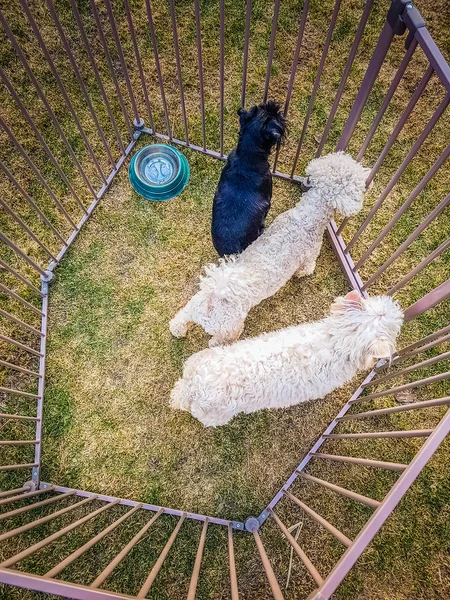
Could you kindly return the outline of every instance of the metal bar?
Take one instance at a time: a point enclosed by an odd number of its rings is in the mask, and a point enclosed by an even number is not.
[[[2,335],[0,335],[0,340],[13,345],[19,348],[28,352],[32,353],[33,355],[40,356],[39,352],[31,348],[12,339],[6,336]]]
[[[417,41],[413,39],[407,50],[389,87],[382,104],[373,122],[369,131],[357,156],[357,161],[360,162],[378,127],[403,76],[408,65],[417,46]]]
[[[7,134],[13,144],[23,158],[38,180],[52,199],[57,207],[64,216],[70,225],[74,228],[76,227],[75,223],[49,186],[34,163],[30,158],[16,138],[7,124],[0,114],[0,124]],[[33,123],[32,127],[33,131],[41,144],[46,143],[38,139],[42,137],[37,129],[36,130]],[[57,170],[59,175],[61,176],[61,169],[58,164]],[[31,118],[28,113],[26,119],[30,124]],[[23,107],[22,114],[27,110]],[[64,173],[62,178],[64,182]]]
[[[377,508],[381,504],[380,502],[357,493],[342,487],[336,485],[329,482],[310,475],[302,472],[298,472],[299,476],[309,481],[316,483],[337,493],[347,497],[358,502],[366,505],[372,508]]]
[[[16,188],[22,196],[34,210],[40,218],[51,230],[62,243],[66,243],[64,239],[60,233],[52,224],[45,215],[39,208],[33,200],[20,184],[14,176],[2,161],[0,161],[0,167],[7,177]]]
[[[52,72],[54,78],[69,110],[91,158],[96,168],[98,173],[104,181],[105,177],[101,167],[94,153],[91,145],[87,137],[76,112],[63,84],[46,45],[43,39],[39,29],[28,7],[26,0],[20,0],[23,9],[33,30],[33,32],[42,50],[46,60]]]
[[[103,530],[82,546],[69,555],[68,557],[59,563],[45,574],[45,577],[53,578],[57,575],[75,560],[95,545],[99,541],[102,539],[137,511],[141,505],[137,505],[113,523]]]
[[[116,139],[122,154],[125,152],[125,148],[113,114],[109,100],[104,88],[100,75],[85,29],[75,0],[70,0],[73,13],[81,36],[97,83],[99,89],[109,117],[110,122],[114,130]],[[127,7],[127,0],[125,0],[125,4]]]
[[[133,45],[136,61],[138,68],[141,84],[150,125],[151,128],[154,129],[154,124],[152,112],[146,85],[145,81],[145,77],[143,69],[142,62],[137,42],[136,35],[131,12],[128,0],[124,0],[124,3],[128,25]]]
[[[39,131],[35,125],[33,120],[20,98],[17,94],[8,78],[2,68],[0,66],[0,76],[21,112],[27,122],[33,131],[41,146],[45,152],[61,178],[69,190],[72,196],[80,208],[84,206],[56,159]],[[75,156],[75,161],[78,162]],[[58,126],[60,130],[59,122]],[[71,151],[73,153],[72,148]]]
[[[27,256],[28,255],[24,252],[13,242],[5,235],[0,231],[0,240],[2,241],[10,247],[20,256],[32,267],[39,273],[42,275],[45,275],[45,271],[31,259]]]
[[[224,126],[224,57],[225,35],[225,17],[224,13],[225,9],[225,0],[219,0],[220,9],[219,13],[220,21],[220,62],[219,66],[220,82],[220,141],[219,145],[220,149],[220,155],[223,156],[223,148]]]
[[[0,392],[8,393],[12,395],[23,396],[33,398],[38,398],[38,395],[18,390],[5,387],[0,387]]]
[[[131,137],[133,134],[133,128],[125,106],[123,96],[116,76],[109,49],[103,30],[101,21],[96,7],[95,0],[90,0],[91,11],[95,21],[102,45],[104,49],[105,55],[109,68],[110,73],[117,95],[126,126]]]
[[[319,587],[323,582],[323,579],[311,561],[284,524],[273,510],[274,509],[268,509],[275,522],[290,544],[316,583]]]
[[[327,34],[320,61],[314,82],[302,130],[298,144],[291,172],[292,177],[295,173],[295,172],[302,145],[304,140],[309,122],[314,106],[316,95],[319,87],[322,74],[328,54],[328,52],[341,4],[341,0],[336,0]]]
[[[179,44],[174,0],[169,0],[170,11],[171,15],[171,21],[173,38],[175,55],[175,59],[177,71],[177,78],[180,95],[180,101],[184,130],[186,145],[189,146],[188,124],[187,121],[185,101],[183,84],[181,64]]]
[[[357,262],[355,267],[358,268],[367,260],[373,251],[391,230],[399,219],[422,191],[450,154],[450,145],[434,164],[428,172],[410,194],[404,203],[391,219],[375,240]],[[359,229],[363,231],[395,185],[403,172],[409,164],[411,160],[442,114],[450,101],[450,95],[448,95],[441,104],[425,127],[421,132],[413,147],[408,154],[379,198],[370,211],[370,219],[369,215]],[[358,238],[356,234],[347,247],[351,248]]]
[[[244,40],[243,63],[242,78],[241,101],[241,107],[244,108],[245,106],[246,92],[246,88],[248,65],[249,42],[250,36],[251,13],[252,9],[252,0],[247,0],[246,5],[245,37]],[[196,0],[197,4],[198,0]]]
[[[327,234],[333,249],[337,257],[342,270],[351,287],[360,291],[364,297],[368,295],[363,289],[363,283],[358,272],[354,268],[354,264],[350,254],[346,250],[346,245],[338,231],[342,226],[338,229],[334,220],[331,220],[327,226]]]
[[[228,527],[228,540],[229,560],[230,574],[231,596],[231,600],[239,600],[239,594],[237,580],[235,560],[232,528],[231,524]]]
[[[47,493],[53,490],[54,486],[49,487],[41,490],[30,491],[29,492],[30,488],[24,488],[28,491],[25,493],[16,495],[0,500],[0,505],[2,506],[9,503],[25,499],[30,498]],[[5,518],[3,513],[0,518]]]
[[[23,65],[34,87],[58,133],[63,143],[70,155],[76,167],[92,194],[95,194],[91,184],[85,172],[81,166],[49,103],[26,58],[4,16],[0,9],[0,21],[16,53]],[[4,82],[20,109],[24,108],[23,114],[29,116],[24,105],[17,94],[3,70],[1,68],[1,75]],[[57,164],[56,160],[45,142],[44,150],[49,151],[49,158]],[[75,192],[74,197],[81,209],[85,210],[79,196]],[[29,123],[33,130],[38,131],[30,117]],[[64,176],[64,181],[67,185],[67,178],[61,170]],[[39,141],[43,140],[39,133],[40,138]],[[74,188],[68,186],[71,190]]]
[[[299,55],[303,39],[304,32],[309,6],[309,0],[305,0],[302,11],[297,38],[296,46],[290,72],[290,74],[284,106],[284,116],[287,116],[290,104],[293,88],[295,81],[299,59]],[[272,173],[276,171],[280,149],[281,147],[279,143],[277,144]]]
[[[415,318],[424,312],[432,308],[444,300],[450,297],[450,280],[448,280],[427,294],[419,300],[407,308],[404,312],[404,320],[406,322]]]
[[[316,154],[316,158],[320,156],[327,139],[343,93],[352,66],[355,59],[358,48],[373,4],[373,0],[366,0],[364,10],[361,18],[358,27],[341,79],[333,104],[322,135],[319,144]]]
[[[395,292],[401,289],[414,277],[436,258],[439,256],[450,247],[450,238],[448,238],[426,258],[422,260],[419,264],[393,286],[389,290],[386,294],[392,296]]]
[[[44,403],[45,379],[46,349],[47,333],[48,311],[48,281],[42,279],[41,286],[41,290],[43,294],[43,313],[41,321],[41,331],[40,350],[39,371],[40,377],[38,383],[38,399],[37,403],[36,416],[38,420],[36,424],[36,439],[39,441],[35,447],[35,461],[39,466],[33,470],[32,479],[36,486],[39,486],[40,476],[40,470],[42,443],[43,401]]]
[[[450,92],[450,66],[443,56],[426,27],[421,27],[416,29],[414,34],[417,41],[427,57],[445,88]],[[408,12],[410,11],[405,10],[404,15],[405,24],[409,25]]]
[[[199,574],[203,555],[203,551],[205,542],[208,525],[208,519],[205,519],[201,534],[195,561],[192,575],[187,596],[187,600],[195,600]]]
[[[0,498],[2,498],[13,495],[19,492],[26,492],[30,491],[30,486],[28,485],[29,486],[24,486],[22,487],[9,490],[3,491],[0,492]]]
[[[54,541],[62,537],[74,529],[78,527],[99,514],[109,509],[120,501],[118,500],[112,503],[107,504],[92,512],[51,535],[36,543],[6,560],[0,563],[0,567],[5,568],[9,567],[40,550]]]
[[[284,600],[284,598],[279,585],[272,567],[269,560],[263,544],[258,533],[257,529],[255,527],[252,531],[264,569],[272,591],[273,596],[275,600]]]
[[[450,352],[447,352],[413,365],[407,368],[394,371],[380,378],[376,378],[370,383],[366,386],[362,387],[369,387],[377,385],[386,381],[390,379],[400,377],[415,370],[429,366],[441,361],[441,360],[445,360],[450,358]]]
[[[55,258],[51,251],[46,247],[32,231],[23,221],[4,201],[0,199],[0,204],[3,208],[14,220],[43,251],[51,258]]]
[[[42,311],[38,309],[20,296],[2,284],[0,282],[0,291],[10,296],[37,314],[41,316],[42,316]]]
[[[39,335],[41,335],[40,331],[31,326],[10,314],[2,309],[0,309],[0,315],[1,315],[10,320]]]
[[[110,23],[112,32],[122,69],[123,76],[125,80],[133,111],[136,123],[140,122],[140,118],[129,75],[128,70],[119,36],[118,33],[114,15],[110,0],[104,0]]]
[[[164,86],[160,63],[153,18],[150,0],[145,0],[148,21],[155,63],[163,108],[164,112],[166,126],[168,135],[170,141],[172,138],[172,133],[166,99],[165,95]]]
[[[414,343],[407,346],[398,352],[398,355],[392,360],[391,364],[398,362],[416,354],[422,352],[442,343],[448,339],[450,335],[450,325],[440,329]],[[411,353],[412,349],[416,352]],[[441,336],[445,336],[440,340]],[[433,342],[431,344],[427,342]]]
[[[203,59],[202,58],[202,43],[201,36],[200,15],[199,0],[194,0],[195,17],[196,25],[196,32],[197,54],[198,59],[199,81],[200,103],[200,107],[202,122],[202,143],[203,151],[207,150],[206,149],[205,114],[204,95]],[[251,2],[251,0],[246,1]]]
[[[284,491],[285,495],[292,501],[305,511],[309,515],[326,529],[340,542],[347,547],[351,545],[352,541],[335,527],[320,515],[313,510],[308,506],[287,490]]]
[[[158,512],[154,514],[150,521],[143,526],[140,530],[120,552],[116,556],[90,585],[90,588],[96,588],[100,586],[112,572],[115,568],[126,556],[145,534],[151,526],[165,510],[161,507]]]
[[[24,507],[7,512],[0,515],[0,520],[13,517],[23,513],[46,505],[51,504],[63,498],[73,495],[75,491],[60,495],[54,496],[41,501],[37,502]]]
[[[311,453],[313,457],[341,462],[357,464],[362,466],[366,466],[385,469],[402,472],[406,469],[408,465],[399,463],[390,462],[359,458],[321,453]]]
[[[112,168],[115,168],[115,162],[108,144],[100,124],[96,113],[77,64],[69,43],[62,27],[53,3],[53,0],[47,0],[47,5],[51,14],[59,34],[59,37],[62,43],[79,85],[83,96],[86,102],[89,111],[91,115],[100,139],[108,157]],[[94,162],[96,165],[101,178],[105,183],[105,176],[100,166],[94,157]],[[94,197],[96,192],[92,189]]]
[[[37,377],[40,377],[40,373],[33,371],[27,369],[2,360],[0,360],[0,365],[7,368],[11,369],[30,375]]]
[[[422,222],[383,264],[366,282],[364,286],[365,289],[377,280],[383,273],[415,240],[430,224],[435,219],[445,210],[450,203],[450,192]]]
[[[409,404],[374,410],[343,416],[337,419],[338,421],[353,420],[393,413],[419,409],[450,404],[450,396],[437,399],[411,403]]]
[[[13,275],[20,281],[26,285],[34,292],[40,295],[41,295],[41,292],[26,278],[20,274],[14,269],[9,265],[6,263],[1,259],[0,260],[0,267],[6,270]]]
[[[0,412],[0,419],[14,420],[29,421],[38,421],[37,417],[33,417],[18,415],[14,415]]]
[[[361,396],[357,399],[355,399],[352,403],[361,401],[365,401],[395,394],[402,391],[423,386],[440,381],[445,379],[450,378],[450,371],[443,373],[426,378],[399,386],[383,391],[374,393],[366,396]]]
[[[38,443],[37,440],[0,440],[0,446],[13,446],[30,445]]]
[[[0,466],[0,471],[3,470],[16,470],[24,468],[32,468],[38,465],[35,464],[37,463],[29,463],[25,464],[20,464],[4,465]]]
[[[138,593],[137,598],[145,598],[165,559],[170,549],[173,544],[178,533],[186,517],[186,514],[183,514],[179,520],[169,539],[158,558],[155,564],[143,585]]]
[[[386,20],[374,51],[359,89],[337,146],[337,150],[345,150],[360,118],[363,109],[384,61],[395,33],[390,25]]]
[[[274,9],[271,28],[271,34],[269,48],[268,60],[266,72],[265,85],[264,89],[263,102],[267,102],[268,98],[270,79],[273,58],[275,43],[275,39],[277,28],[278,19],[280,4],[280,0],[274,0]]]
[[[409,488],[450,430],[450,410],[447,413],[408,466],[388,493],[380,506],[374,513],[353,542],[335,566],[320,589],[321,598],[330,598],[339,584],[354,564]]]
[[[369,174],[367,180],[367,186],[371,183],[392,146],[397,139],[403,127],[416,105],[427,85],[434,71],[431,65],[429,65],[421,79],[416,89],[412,95],[408,104],[401,116],[372,169]],[[421,145],[416,142],[413,148],[416,152],[419,146]],[[421,139],[423,135],[423,130],[421,136],[417,139]],[[428,124],[429,127],[431,119]],[[425,139],[426,135],[422,138]]]
[[[375,439],[382,438],[402,438],[423,437],[427,437],[435,430],[431,429],[426,429],[424,430],[396,431],[373,432],[363,433],[341,434],[330,434],[323,436],[329,439],[367,439],[371,438]]]

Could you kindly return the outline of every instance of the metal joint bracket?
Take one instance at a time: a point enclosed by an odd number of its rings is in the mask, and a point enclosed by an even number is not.
[[[133,121],[133,125],[136,133],[137,132],[141,132],[145,125],[145,123],[143,119],[141,118],[138,119],[140,120],[134,119]]]
[[[406,29],[406,26],[402,18],[407,5],[413,5],[409,0],[393,0],[387,15],[387,21],[392,28],[394,35],[398,35],[400,36],[404,34]]]
[[[54,275],[52,271],[48,269],[45,271],[45,275],[41,275],[41,281],[44,282],[48,283],[52,280]]]
[[[408,49],[410,45],[414,38],[416,31],[420,28],[425,27],[425,23],[419,11],[410,1],[406,6],[402,15],[402,19],[408,29],[409,32],[405,42],[405,48]]]
[[[255,517],[249,517],[245,522],[245,529],[250,532],[256,531],[260,528],[260,524],[257,518]]]

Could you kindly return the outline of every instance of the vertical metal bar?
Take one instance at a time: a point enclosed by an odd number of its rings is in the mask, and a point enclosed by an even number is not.
[[[247,0],[246,5],[245,37],[244,40],[243,67],[242,78],[241,101],[241,108],[245,108],[247,73],[248,67],[249,40],[250,38],[251,10],[252,12],[252,0]]]
[[[235,560],[233,540],[232,524],[228,524],[228,539],[229,561],[230,572],[231,594],[231,600],[239,600],[239,596],[237,580]]]
[[[277,580],[274,572],[267,555],[263,544],[256,528],[252,530],[252,531],[258,550],[268,580],[275,600],[284,600],[284,598]]]
[[[163,107],[165,119],[165,123],[170,141],[172,138],[172,133],[166,99],[164,90],[164,86],[160,63],[153,18],[150,0],[145,0],[146,5],[147,17],[149,26],[152,45],[154,56],[155,64]]]
[[[390,24],[386,21],[381,33],[358,92],[337,146],[337,150],[345,150],[354,131],[375,81],[377,78],[394,36],[394,32]]]
[[[280,0],[274,0],[274,9],[271,28],[271,34],[269,48],[268,60],[266,72],[265,85],[264,89],[263,102],[267,102],[268,98],[270,80],[273,57],[275,44],[275,39],[277,28],[278,19],[280,4]]]
[[[293,88],[295,82],[300,51],[303,39],[304,32],[309,6],[309,0],[305,0],[300,21],[295,51],[291,67],[290,76],[288,84],[284,106],[284,116],[287,116],[290,104]],[[280,149],[280,144],[277,145],[272,172],[275,174],[277,166]]]
[[[112,531],[141,508],[142,504],[139,504],[133,508],[119,518],[79,548],[73,552],[65,559],[59,563],[45,574],[45,577],[52,578],[56,576],[75,560],[81,556]]]
[[[71,114],[84,143],[101,179],[105,182],[105,176],[101,167],[94,153],[91,145],[80,122],[77,114],[62,82],[61,79],[38,27],[30,11],[26,0],[20,0],[23,9],[32,28],[34,34],[42,50],[46,60],[52,72],[53,76],[64,99],[65,103]]]
[[[220,11],[219,9],[220,17],[220,64],[219,68],[220,74],[220,150],[220,156],[223,156],[223,148],[224,126],[224,61],[225,29],[225,18],[224,14],[225,6],[225,0],[219,0],[220,4]]]
[[[12,339],[6,336],[2,335],[0,335],[0,340],[13,345],[19,348],[28,352],[32,353],[33,355],[40,356],[39,352],[31,348]],[[0,414],[0,419],[1,417],[1,412]]]
[[[429,264],[436,258],[442,254],[446,250],[450,247],[450,238],[445,241],[428,256],[424,259],[413,269],[393,286],[389,290],[386,294],[392,296],[395,292],[402,288],[414,277]]]
[[[45,275],[45,271],[31,259],[28,256],[25,252],[24,252],[6,236],[0,232],[0,240],[2,241],[11,248],[31,266],[35,270],[41,275]]]
[[[203,552],[206,536],[208,525],[208,518],[206,518],[204,522],[200,539],[193,571],[187,596],[187,600],[195,600],[199,574],[202,560]]]
[[[32,445],[37,443],[36,440],[0,440],[0,446],[17,446]],[[0,518],[3,518],[2,514],[1,516],[0,514]]]
[[[23,487],[8,490],[0,492],[0,498],[4,498],[21,492],[29,492],[31,487],[27,486],[21,486]],[[1,418],[1,414],[0,412],[0,416]]]
[[[117,95],[121,108],[122,113],[130,136],[133,136],[133,129],[123,97],[117,78],[107,42],[100,19],[95,2],[95,0],[90,0],[91,11],[95,21],[102,45],[104,49],[105,55],[109,68],[110,73]]]
[[[105,505],[80,519],[38,542],[6,560],[1,563],[0,565],[3,569],[9,567],[20,561],[60,538],[99,514],[111,508],[115,505],[119,503],[119,499],[113,502]],[[79,502],[78,506],[82,504]]]
[[[34,210],[43,222],[47,225],[60,241],[64,244],[65,242],[64,238],[60,233],[52,224],[47,218],[20,184],[4,163],[0,159],[0,168],[22,196]]]
[[[14,220],[27,234],[51,259],[55,259],[55,257],[52,253],[39,239],[23,221],[4,201],[0,199],[0,205]]]
[[[355,265],[355,269],[359,269],[362,264],[367,260],[372,252],[386,236],[391,230],[399,219],[407,210],[422,191],[446,159],[450,152],[450,145],[433,165],[428,172],[411,192],[407,199],[390,220],[386,226],[377,237],[374,241],[364,253]],[[417,151],[416,145],[421,144],[430,131],[428,128],[429,122],[422,132],[413,148],[409,154]],[[377,209],[387,195],[383,193],[380,199],[377,203]],[[447,102],[450,101],[449,95]]]
[[[303,472],[298,472],[300,477],[307,480],[318,484],[332,491],[349,498],[353,500],[366,505],[372,508],[377,508],[380,504],[380,502],[357,493],[337,485],[333,484],[329,482],[310,475]]]
[[[400,412],[423,409],[426,408],[450,404],[450,396],[441,398],[419,402],[415,402],[411,404],[402,405],[381,409],[372,410],[359,413],[355,413],[338,418],[338,421],[357,420],[362,419]]]
[[[38,180],[52,199],[57,207],[61,212],[72,227],[76,229],[75,223],[49,186],[34,163],[30,158],[16,138],[9,127],[0,115],[0,124],[8,136],[15,147],[21,155]],[[33,129],[35,135],[39,138],[40,135],[38,131]],[[60,175],[60,168],[58,165],[57,170]],[[30,122],[29,114],[26,118]]]
[[[140,118],[136,102],[130,80],[126,63],[116,25],[115,19],[110,0],[103,0],[106,7],[110,23],[113,36],[118,54],[122,69],[123,74],[126,84],[132,107],[136,123],[140,123]]]
[[[184,513],[179,520],[168,541],[162,551],[155,564],[139,592],[136,598],[145,598],[165,559],[170,549],[173,544],[178,533],[186,517]]]
[[[383,391],[370,394],[366,396],[360,396],[359,398],[352,401],[352,404],[358,402],[366,401],[382,397],[393,395],[406,390],[421,387],[450,378],[450,371],[442,373],[412,382]]]
[[[35,438],[38,442],[35,448],[35,461],[38,466],[33,470],[32,477],[33,482],[38,486],[40,481],[40,470],[42,443],[42,430],[43,408],[45,385],[45,371],[46,351],[48,312],[48,281],[42,279],[41,289],[43,296],[41,328],[40,356],[39,363],[39,373],[40,377],[38,385],[38,396],[36,417],[37,417]]]
[[[0,412],[0,420],[9,420],[30,421],[37,421],[36,417],[31,417],[19,415],[14,415]]]
[[[328,460],[347,463],[357,464],[363,466],[378,468],[399,472],[403,472],[407,468],[408,464],[397,463],[386,461],[380,461],[369,459],[323,453],[312,453],[312,457]]]
[[[402,438],[423,437],[427,437],[435,430],[431,429],[427,429],[425,430],[394,431],[369,432],[365,433],[337,434],[331,434],[323,436],[329,439],[367,439],[371,438],[375,439],[382,438]]]
[[[0,267],[6,270],[13,275],[20,281],[29,287],[32,291],[40,295],[41,295],[41,293],[29,280],[24,277],[9,265],[6,263],[1,259],[0,260]]]
[[[72,196],[83,211],[85,211],[84,205],[63,171],[44,139],[35,125],[33,120],[12,85],[1,66],[0,69],[0,76],[12,97],[30,126],[42,147],[63,181],[68,188]],[[65,137],[55,117],[55,120],[57,124],[57,129],[61,130],[62,135]],[[75,156],[73,151],[69,145],[70,150],[68,154]],[[76,156],[73,163],[78,162]],[[95,197],[95,193],[92,188],[91,191]]]
[[[400,359],[404,360],[409,357],[423,351],[435,346],[439,344],[446,340],[449,336],[446,336],[445,340],[442,337],[442,342],[439,338],[450,332],[450,325],[449,325],[421,339],[414,343],[407,346],[399,351],[397,356],[392,360],[391,364],[398,362]],[[420,346],[423,346],[414,352],[410,352]],[[433,342],[432,344],[428,344],[428,342]]]
[[[30,491],[30,488],[24,488],[24,490],[20,488],[13,491],[15,492],[19,491],[25,491],[25,493],[14,495],[11,497],[7,497],[1,500],[0,501],[0,505],[3,506],[6,504],[13,502],[31,498],[52,491],[54,488],[54,486],[49,486],[51,487],[41,490],[34,490]],[[2,513],[0,516],[3,520],[5,513]],[[10,496],[12,495],[8,493],[6,494],[3,493],[2,495]]]
[[[0,365],[6,368],[18,371],[31,376],[40,377],[39,373],[35,372],[11,363],[1,360],[0,361]],[[0,440],[0,444],[2,443]]]
[[[206,151],[206,143],[205,120],[204,88],[203,66],[202,51],[201,29],[200,22],[200,15],[199,0],[194,0],[195,17],[196,25],[196,31],[197,53],[198,59],[199,81],[200,103],[200,107],[202,123],[202,146],[204,151]],[[251,0],[247,1],[251,3]]]
[[[180,54],[175,8],[175,4],[174,0],[169,0],[170,11],[171,15],[171,21],[174,46],[178,85],[180,93],[180,101],[183,121],[185,142],[188,147],[189,145],[189,140],[187,119],[183,84],[182,75]]]
[[[316,154],[316,158],[320,156],[327,139],[336,113],[353,63],[370,13],[373,4],[373,0],[366,0],[365,7],[356,32],[354,41],[351,48],[341,79],[333,104],[322,135],[319,144]]]
[[[0,515],[0,520],[3,520],[7,518],[12,518],[21,514],[28,512],[37,508],[48,505],[67,497],[71,496],[75,494],[75,490],[71,491],[64,494],[53,496],[42,501],[37,502],[24,507],[9,511]]]
[[[406,492],[409,488],[450,430],[450,411],[448,411],[442,420],[418,452],[407,468],[388,493],[379,507],[373,514],[356,538],[352,544],[344,554],[328,576],[320,590],[321,598],[329,598],[352,567]]]
[[[0,391],[9,394],[17,396],[22,396],[31,398],[36,399],[38,395],[27,392],[22,391],[17,389],[5,387],[0,387]]]
[[[120,552],[116,556],[90,585],[91,588],[97,588],[102,584],[115,568],[125,557],[145,534],[151,526],[165,510],[161,507],[158,512],[154,514],[150,521],[143,526],[140,530]]]
[[[417,46],[417,41],[413,39],[406,52],[401,62],[384,98],[381,106],[374,120],[368,133],[358,154],[357,159],[358,162],[362,160],[364,154],[372,139],[399,84],[412,57]]]
[[[114,130],[116,139],[123,156],[125,148],[113,114],[109,100],[104,88],[100,75],[84,26],[75,0],[70,0],[73,13],[87,53],[99,89],[109,117],[110,122]]]
[[[446,281],[427,294],[419,300],[407,308],[404,312],[404,318],[406,322],[415,318],[424,312],[432,308],[444,300],[450,297],[450,280]]]
[[[34,463],[28,463],[24,464],[18,464],[4,465],[0,466],[0,471],[13,470],[17,470],[26,468],[27,469],[35,467],[37,465]]]
[[[422,222],[383,264],[366,282],[363,287],[366,289],[376,281],[384,272],[414,241],[430,224],[435,219],[443,212],[450,203],[450,192]]]
[[[429,65],[412,96],[407,106],[403,112],[392,133],[385,145],[370,173],[367,179],[367,186],[371,183],[392,146],[397,139],[399,134],[425,89],[433,73],[433,68]]]
[[[11,290],[2,284],[0,284],[0,290],[4,293],[10,296],[40,316],[42,315],[42,312],[34,306]]]
[[[395,378],[399,378],[409,373],[414,371],[434,364],[443,360],[446,360],[450,358],[450,352],[446,352],[434,357],[415,364],[411,366],[406,368],[393,371],[384,376],[375,378],[368,385],[363,387],[370,387],[378,385],[388,380]]]
[[[328,54],[328,50],[331,42],[334,29],[340,8],[341,4],[341,0],[336,0],[327,34],[318,69],[316,75],[307,110],[302,130],[298,144],[291,173],[291,178],[294,176],[299,156],[306,132],[312,112],[317,92],[319,87],[322,74]]]
[[[139,73],[145,102],[149,119],[150,126],[153,131],[154,129],[154,124],[152,112],[147,90],[143,68],[139,50],[137,42],[136,35],[131,12],[128,0],[124,0],[125,9],[130,33],[132,40],[136,61],[138,68]]]
[[[8,312],[3,310],[4,309],[0,309],[0,315],[1,315],[9,320],[22,326],[26,329],[38,335],[41,335],[40,331],[9,313]]]
[[[57,28],[60,38],[65,49],[67,56],[72,67],[86,103],[95,125],[98,134],[110,161],[112,168],[115,168],[115,162],[113,158],[108,144],[100,124],[96,113],[80,72],[66,36],[60,22],[52,0],[47,0],[47,5]],[[105,177],[102,171],[101,175],[104,183],[105,181]]]

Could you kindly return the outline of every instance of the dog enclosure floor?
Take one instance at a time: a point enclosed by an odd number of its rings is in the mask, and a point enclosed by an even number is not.
[[[228,426],[207,430],[189,414],[169,408],[169,393],[182,372],[183,362],[192,354],[207,347],[209,337],[199,328],[192,329],[185,340],[173,339],[167,326],[171,317],[188,300],[196,288],[201,266],[217,258],[210,236],[210,218],[213,195],[223,163],[187,151],[192,177],[183,195],[162,204],[147,201],[133,192],[124,169],[57,271],[50,293],[50,313],[44,431],[44,479],[69,486],[240,520],[261,509],[282,484],[343,403],[354,385],[325,399],[284,410],[265,410],[255,414],[238,416]],[[276,295],[251,311],[242,337],[247,337],[325,316],[334,297],[349,290],[332,251],[325,241],[314,275],[300,279],[294,278]],[[270,220],[300,200],[301,190],[290,184],[275,180]]]

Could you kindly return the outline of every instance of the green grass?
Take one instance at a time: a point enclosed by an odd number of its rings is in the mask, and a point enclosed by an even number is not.
[[[192,180],[180,198],[165,204],[148,203],[131,191],[124,168],[57,271],[51,287],[44,430],[43,479],[70,486],[232,518],[259,513],[354,389],[353,385],[307,407],[242,416],[217,431],[205,430],[188,415],[169,411],[166,400],[187,356],[206,346],[207,338],[198,328],[182,341],[171,339],[166,323],[193,292],[201,265],[216,258],[209,236],[210,206],[222,164],[187,150]],[[442,446],[335,595],[342,599],[440,599],[450,594],[447,443]],[[314,276],[290,283],[248,315],[245,337],[325,315],[332,298],[348,289],[329,247],[325,244]],[[278,168],[289,173],[308,104],[333,5],[332,1],[312,2],[289,112],[290,135],[280,154]],[[361,1],[345,0],[342,5],[298,165],[300,174],[316,150],[356,28]],[[84,170],[99,188],[101,181],[28,27],[13,2],[3,8]],[[353,255],[359,257],[400,206],[448,142],[448,118],[445,114],[355,247]],[[235,145],[241,80],[244,21],[240,4],[226,0],[224,152]],[[88,205],[92,199],[9,45],[3,38],[1,63],[83,202]],[[209,148],[219,149],[218,2],[201,2],[202,35],[205,78],[206,139]],[[385,161],[367,197],[362,215],[348,226],[346,240],[354,232],[442,98],[442,91],[434,77]],[[445,165],[361,270],[364,278],[372,274],[448,192],[449,165]],[[110,168],[94,124],[43,3],[31,7],[71,99],[106,174]],[[175,2],[191,141],[201,146],[194,21],[191,2]],[[255,0],[253,6],[246,105],[260,101],[263,90],[272,13],[269,1]],[[194,560],[192,538],[198,539],[199,525],[191,522],[184,527],[151,597],[176,599],[184,596]],[[302,5],[288,0],[281,5],[270,87],[270,98],[284,98]],[[167,2],[152,2],[173,136],[184,139]],[[3,89],[0,98],[7,122],[76,221],[82,213],[45,155],[37,147],[33,134]],[[307,485],[294,485],[294,492],[352,538],[371,513],[365,508]],[[333,149],[383,23],[387,2],[376,1],[325,150]],[[369,290],[373,293],[383,293],[447,237],[448,208]],[[113,575],[111,589],[136,591],[174,523],[162,524]],[[380,500],[394,480],[393,475],[324,463],[310,467],[312,473]],[[418,50],[365,156],[365,165],[372,165],[427,65]],[[224,535],[210,527],[198,598],[222,598],[228,591]],[[118,146],[88,60],[79,41],[68,5],[60,0],[57,9],[109,143],[118,156]],[[165,127],[143,1],[130,1],[155,122],[163,132]],[[1,133],[2,158],[61,234],[67,235],[70,227]],[[139,527],[141,516],[78,561],[63,575],[76,583],[94,576]],[[246,598],[266,598],[270,593],[249,536],[235,536],[240,586]],[[386,92],[402,53],[403,39],[396,39],[348,149],[357,152]],[[379,442],[370,441],[330,445],[329,450],[407,463],[421,444],[420,440]],[[299,541],[322,573],[328,573],[342,551],[329,535],[305,519]],[[77,3],[120,131],[126,138],[126,127],[87,1]],[[82,529],[63,549],[60,543],[31,559],[24,566],[41,573],[122,513],[114,509],[109,516]],[[448,277],[450,255],[447,251],[397,295],[406,307]],[[54,252],[61,245],[4,180],[0,185],[4,198]],[[445,3],[417,2],[436,40],[448,57],[449,14]],[[402,332],[403,345],[448,323],[448,301],[407,325]],[[269,523],[261,533],[281,583],[285,580],[289,556],[286,542]],[[147,119],[126,21],[118,6],[115,15],[140,113]],[[377,419],[377,429],[433,427],[444,411],[435,409],[424,414],[398,414],[394,420]],[[35,259],[47,264],[47,256],[2,212],[1,229]],[[300,199],[298,190],[277,180],[270,219]],[[311,591],[311,581],[296,558],[287,598],[301,598]],[[98,7],[127,109],[132,109],[102,2]],[[27,376],[0,369],[1,384],[35,391]],[[37,369],[37,360],[2,344],[6,360]],[[2,294],[1,304],[37,327],[40,319]],[[55,530],[50,526],[8,545],[7,555]],[[3,450],[4,464],[31,460],[30,448]],[[33,414],[31,402],[1,397],[1,408]],[[449,395],[448,385],[438,384],[417,390],[416,399]],[[5,322],[1,331],[35,347],[36,338]],[[301,512],[282,503],[278,510],[286,525],[304,520]],[[10,423],[1,436],[32,437],[30,426]],[[38,297],[6,275],[6,284],[38,307]],[[3,246],[0,257],[33,278],[31,270]],[[2,587],[2,597],[28,600],[42,595]],[[22,483],[24,473],[1,474],[4,487]],[[415,380],[449,368],[442,364],[414,373]],[[376,408],[390,404],[391,398],[370,402]],[[369,427],[349,425],[348,432]]]

